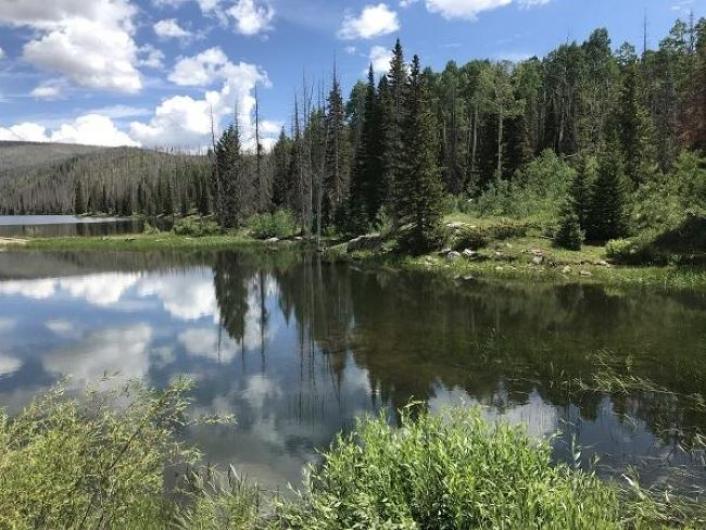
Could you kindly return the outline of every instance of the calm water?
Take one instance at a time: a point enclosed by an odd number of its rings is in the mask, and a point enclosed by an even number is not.
[[[137,254],[16,253],[0,251],[0,403],[13,411],[66,374],[77,387],[113,371],[163,386],[180,373],[197,379],[196,406],[202,413],[235,413],[238,425],[199,428],[186,435],[202,447],[212,463],[232,463],[270,488],[300,481],[302,465],[315,459],[317,450],[326,447],[338,431],[350,428],[356,417],[385,407],[398,408],[413,398],[425,401],[432,410],[451,403],[483,404],[488,415],[525,423],[534,436],[563,432],[553,440],[557,458],[567,458],[573,440],[584,447],[583,463],[599,454],[602,473],[617,473],[627,465],[640,465],[647,481],[660,481],[685,469],[706,485],[703,453],[684,453],[691,434],[706,428],[706,413],[689,395],[706,392],[706,296],[643,291],[625,292],[592,286],[474,284],[461,286],[421,275],[359,270],[352,266],[321,263],[315,256],[285,251],[272,253]],[[566,381],[590,380],[602,369],[595,356],[598,351],[620,370],[648,379],[676,394],[656,392],[603,393],[580,390]]]
[[[0,237],[56,237],[79,236],[103,236],[138,233],[143,231],[144,221],[135,219],[123,218],[102,218],[80,217],[68,215],[31,215],[27,216],[0,216]]]

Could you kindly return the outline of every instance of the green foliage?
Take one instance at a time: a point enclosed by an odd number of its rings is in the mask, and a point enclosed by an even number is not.
[[[616,142],[612,141],[606,150],[600,157],[597,176],[591,187],[591,201],[586,230],[586,238],[591,241],[606,241],[624,236],[627,230],[627,213],[623,162],[621,154]]]
[[[578,216],[571,205],[567,204],[564,208],[558,229],[554,239],[556,245],[565,249],[578,251],[581,250],[584,237]]]
[[[280,509],[280,516],[287,528],[314,530],[349,528],[425,529],[475,528],[620,529],[620,504],[615,491],[592,475],[561,465],[552,465],[549,445],[531,439],[523,430],[503,424],[494,425],[484,420],[478,409],[456,409],[434,416],[423,413],[416,420],[412,420],[412,408],[402,412],[400,429],[391,428],[385,418],[360,422],[356,433],[340,438],[326,454],[320,467],[311,469],[304,492],[298,502],[284,504]]]
[[[279,210],[273,213],[267,213],[254,215],[248,222],[248,227],[253,238],[262,240],[272,238],[284,239],[293,237],[297,233],[298,229],[296,221],[291,213],[286,210]]]
[[[479,214],[495,216],[507,216],[519,218],[534,217],[546,220],[556,219],[559,212],[559,207],[565,196],[575,174],[574,170],[551,150],[546,150],[537,158],[518,171],[512,180],[501,180],[491,183],[486,191],[478,198],[476,207]]]
[[[144,222],[143,230],[143,234],[146,235],[151,236],[156,235],[161,233],[160,229],[155,225],[154,225],[148,221]]]
[[[187,392],[191,385],[182,379],[162,392],[150,390],[137,383],[128,384],[119,390],[103,392],[90,391],[78,398],[68,398],[61,387],[36,400],[17,416],[11,419],[4,414],[0,414],[0,528],[147,528],[164,516],[164,465],[170,462],[192,462],[197,455],[177,442],[174,435],[177,428],[186,424]]]
[[[174,225],[173,229],[173,233],[180,236],[199,237],[203,237],[215,235],[221,233],[221,229],[215,221],[202,218],[203,217],[186,217],[177,220]]]

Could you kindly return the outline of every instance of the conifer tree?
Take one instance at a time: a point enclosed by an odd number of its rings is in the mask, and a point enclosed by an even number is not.
[[[218,202],[220,206],[219,219],[222,228],[227,229],[239,227],[242,221],[245,187],[242,181],[242,159],[239,126],[236,118],[236,123],[226,129],[216,147],[216,154],[217,174],[220,182],[218,187],[220,195]]]
[[[578,166],[570,186],[568,200],[570,206],[576,215],[581,230],[585,232],[587,230],[591,206],[591,185],[594,179],[596,168],[596,159],[592,156],[585,154],[580,156]]]
[[[345,121],[345,109],[339,81],[334,70],[333,84],[328,97],[326,118],[326,139],[324,196],[322,218],[324,227],[331,225],[336,217],[340,216],[346,198],[349,178],[349,151],[348,138]]]
[[[380,105],[376,91],[374,73],[372,64],[369,69],[368,80],[363,117],[362,130],[352,169],[346,226],[346,230],[353,234],[364,233],[375,221],[383,201],[385,190],[382,174],[381,126]]]
[[[415,55],[412,64],[409,86],[407,110],[405,124],[403,131],[405,167],[397,182],[397,190],[407,198],[398,210],[399,220],[403,223],[413,223],[407,241],[411,251],[419,254],[432,249],[440,243],[443,194],[443,186],[438,159],[439,147],[438,128],[432,108],[428,77],[421,74],[419,57]]]
[[[272,151],[273,177],[273,204],[275,208],[286,208],[291,207],[290,195],[292,190],[292,186],[290,161],[292,148],[292,143],[286,134],[284,128],[282,128],[279,138]]]
[[[401,44],[398,38],[393,51],[393,55],[387,77],[387,94],[383,101],[385,150],[383,159],[386,184],[394,223],[399,226],[400,222],[407,198],[404,193],[402,183],[406,165],[403,132],[406,119],[406,103],[408,87],[408,73]]]
[[[626,204],[624,178],[624,165],[617,138],[611,138],[604,152],[600,155],[596,179],[591,188],[591,203],[587,225],[587,239],[594,241],[606,241],[624,236],[626,232]]]
[[[555,237],[555,244],[560,247],[570,250],[581,250],[582,243],[584,238],[584,234],[581,228],[579,217],[576,212],[575,207],[570,198],[563,203],[560,213],[559,227]]]

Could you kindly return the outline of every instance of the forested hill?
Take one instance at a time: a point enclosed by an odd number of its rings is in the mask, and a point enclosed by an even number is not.
[[[178,207],[179,194],[184,194],[186,199],[196,200],[202,177],[206,177],[207,161],[205,156],[122,147],[115,148],[79,145],[21,142],[0,142],[0,214],[48,214],[102,212],[128,215],[135,211],[149,211],[147,203],[154,204],[155,212]]]

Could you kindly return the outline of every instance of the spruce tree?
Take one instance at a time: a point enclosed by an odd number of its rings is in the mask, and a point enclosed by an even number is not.
[[[330,226],[336,218],[341,216],[349,182],[349,149],[348,136],[345,121],[345,109],[338,78],[334,71],[333,84],[327,102],[326,125],[326,140],[324,194],[322,218],[324,227]]]
[[[559,226],[554,241],[557,246],[570,250],[580,250],[583,242],[584,236],[580,223],[579,218],[570,199],[563,204],[561,209]]]
[[[290,205],[291,183],[292,184],[290,161],[292,147],[290,139],[286,135],[284,128],[282,128],[280,135],[272,151],[273,175],[273,204],[276,209],[288,208]]]
[[[223,134],[216,147],[216,155],[217,173],[219,180],[219,189],[220,197],[218,202],[220,206],[219,219],[222,229],[229,229],[239,227],[242,221],[242,215],[244,204],[244,194],[245,187],[242,182],[243,170],[239,127],[236,120],[236,124],[230,126]]]
[[[406,166],[403,132],[406,119],[406,103],[408,87],[408,73],[401,44],[398,38],[393,51],[393,56],[388,74],[387,91],[386,97],[383,102],[385,150],[383,159],[384,163],[385,178],[393,221],[399,227],[408,197],[404,194],[402,182]]]
[[[596,179],[591,187],[591,201],[587,225],[587,239],[594,241],[605,241],[622,237],[626,232],[626,204],[624,178],[624,165],[617,139],[611,137],[604,152],[600,155]]]
[[[404,239],[413,253],[423,253],[432,249],[440,243],[443,195],[443,186],[441,172],[438,162],[439,145],[438,132],[438,124],[432,110],[430,89],[428,77],[421,74],[419,57],[415,55],[412,64],[409,87],[406,118],[403,133],[405,166],[397,181],[397,191],[407,198],[399,206],[398,213],[400,222],[413,224],[411,230]]]
[[[382,177],[381,124],[379,100],[376,92],[374,72],[371,64],[369,70],[361,136],[355,156],[351,175],[350,192],[345,230],[352,234],[360,234],[365,232],[375,221],[383,201],[385,189]]]

